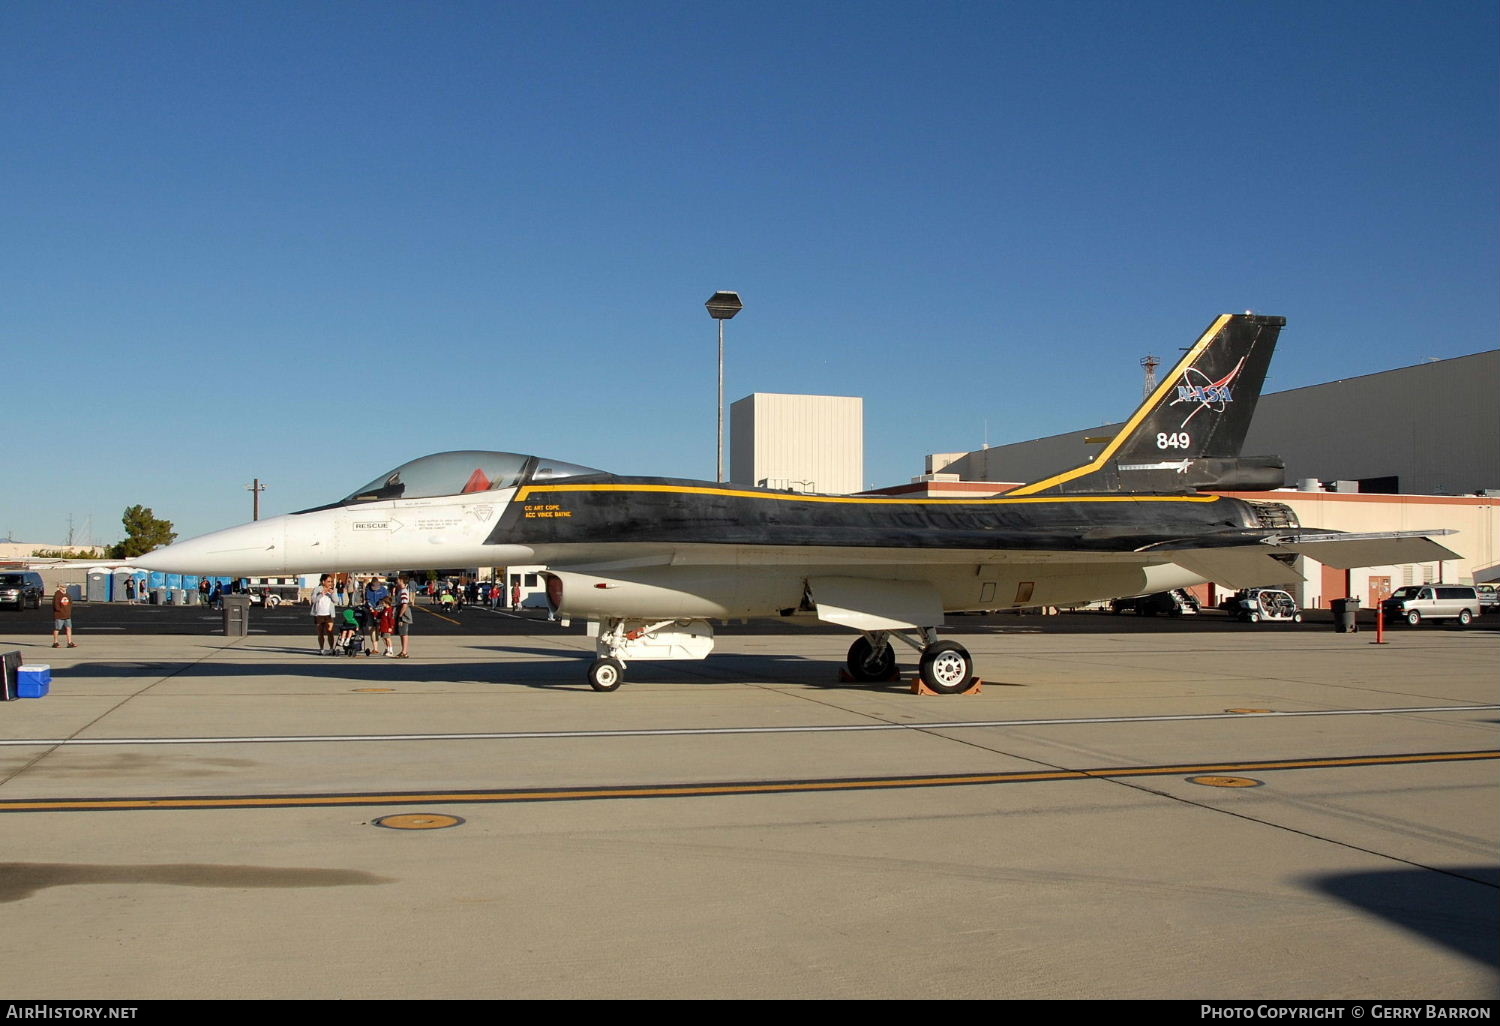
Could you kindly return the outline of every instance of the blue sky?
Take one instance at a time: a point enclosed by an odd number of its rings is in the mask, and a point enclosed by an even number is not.
[[[0,340],[10,413],[0,537],[51,542],[119,539],[122,509],[140,502],[190,535],[250,519],[252,478],[264,479],[263,516],[329,501],[411,457],[460,447],[538,453],[621,473],[714,477],[716,333],[702,304],[715,289],[739,290],[746,309],[727,326],[726,398],[762,390],[864,396],[867,482],[894,485],[922,472],[924,456],[1084,428],[1126,417],[1140,396],[1142,356],[1175,357],[1217,313],[1250,309],[1289,318],[1266,388],[1276,391],[1494,348],[1500,303],[1500,72],[1496,6],[1492,3],[838,2],[88,2],[9,0],[0,9]]]

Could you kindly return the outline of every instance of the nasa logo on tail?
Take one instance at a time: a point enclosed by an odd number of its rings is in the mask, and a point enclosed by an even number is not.
[[[1231,386],[1242,370],[1245,361],[1242,357],[1232,370],[1219,381],[1210,381],[1204,373],[1190,366],[1183,373],[1183,380],[1188,383],[1176,386],[1176,396],[1168,406],[1174,406],[1189,402],[1193,407],[1179,426],[1185,428],[1192,419],[1206,407],[1216,412],[1223,412],[1227,404],[1233,401]]]

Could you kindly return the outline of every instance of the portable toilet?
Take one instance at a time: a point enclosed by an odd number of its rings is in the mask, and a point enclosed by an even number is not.
[[[132,574],[131,570],[122,569],[114,571],[111,575],[111,601],[118,602],[127,602],[127,596],[125,586],[126,581],[131,580]]]
[[[97,570],[87,572],[86,581],[86,594],[88,602],[105,602],[109,601],[111,577],[107,571]]]

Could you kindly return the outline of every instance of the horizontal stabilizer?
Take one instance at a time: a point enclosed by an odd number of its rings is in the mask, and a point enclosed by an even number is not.
[[[1239,588],[1297,583],[1305,578],[1279,557],[1303,555],[1338,570],[1462,558],[1430,537],[1457,533],[1449,530],[1363,533],[1358,534],[1330,532],[1287,534],[1267,537],[1253,543],[1188,548],[1186,540],[1148,549],[1154,555],[1161,555],[1197,575],[1226,587]]]
[[[1273,542],[1277,551],[1292,552],[1309,557],[1334,568],[1343,569],[1460,559],[1460,555],[1432,540],[1430,536],[1457,533],[1450,530],[1434,531],[1386,532],[1352,534],[1330,533],[1297,535],[1284,542]]]
[[[808,585],[819,619],[862,631],[893,630],[938,626],[945,621],[939,592],[926,582],[840,577],[816,577],[808,579]]]

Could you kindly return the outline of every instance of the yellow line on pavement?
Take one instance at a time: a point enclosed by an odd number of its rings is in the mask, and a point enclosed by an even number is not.
[[[923,776],[905,776],[789,781],[756,781],[695,784],[405,792],[358,792],[316,795],[266,795],[136,798],[18,799],[0,801],[0,813],[23,812],[298,808],[385,805],[479,804],[635,798],[700,797],[743,794],[768,794],[958,786],[1155,776],[1269,772],[1278,770],[1321,769],[1500,759],[1500,750],[1485,750],[1171,765]]]

